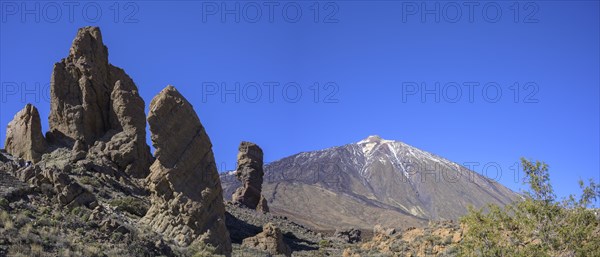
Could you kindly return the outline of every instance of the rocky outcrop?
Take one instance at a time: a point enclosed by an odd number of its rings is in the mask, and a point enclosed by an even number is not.
[[[234,193],[232,196],[232,202],[252,209],[257,209],[257,206],[261,205],[260,210],[268,212],[268,207],[265,199],[261,194],[264,173],[263,170],[263,151],[257,144],[244,141],[240,143],[237,159],[237,167],[235,175],[242,184]]]
[[[263,226],[263,231],[255,236],[247,238],[243,240],[242,245],[243,246],[260,250],[267,252],[274,255],[278,255],[281,254],[287,256],[291,256],[291,250],[289,246],[284,242],[282,233],[278,227],[271,223],[268,223]]]
[[[121,69],[108,63],[108,48],[103,44],[100,29],[96,27],[84,27],[79,30],[70,50],[68,57],[55,64],[51,80],[51,108],[49,118],[50,131],[47,137],[51,143],[70,147],[78,140],[98,152],[107,157],[133,177],[145,177],[148,173],[148,167],[153,160],[146,142],[144,101],[139,95],[136,86],[131,78]]]
[[[169,86],[164,89],[151,101],[148,119],[153,144],[156,149],[155,154],[156,160],[150,168],[151,172],[148,178],[151,192],[151,206],[142,221],[150,226],[153,230],[162,234],[166,237],[173,239],[180,245],[188,245],[194,242],[200,242],[211,245],[216,248],[217,253],[226,254],[231,253],[231,243],[225,223],[225,209],[222,197],[222,190],[212,150],[212,144],[192,106],[174,87]]]
[[[4,154],[5,153],[0,152],[0,163],[4,163],[10,161]]]
[[[360,241],[361,239],[361,232],[360,230],[353,228],[349,228],[351,229],[339,229],[335,231],[334,236],[335,237],[342,240],[343,242],[350,243],[356,243]]]
[[[29,103],[24,108],[15,115],[12,121],[8,124],[6,138],[5,146],[8,153],[16,157],[22,158],[29,161],[36,162],[40,161],[43,153],[46,151],[47,147],[46,141],[41,132],[41,124],[38,109]]]
[[[145,129],[146,123],[144,111],[145,105],[133,83],[122,83],[120,79],[116,83],[111,95],[112,102],[111,109],[111,122],[115,128],[107,133],[104,138],[111,138],[108,140],[97,141],[93,147],[92,151],[98,152],[102,156],[106,156],[127,173],[135,177],[147,177],[150,164],[153,160],[146,142],[146,133]]]
[[[264,213],[268,213],[269,211],[268,203],[267,202],[266,198],[263,198],[265,197],[261,195],[260,200],[256,208],[257,211],[260,211]]]
[[[0,198],[11,199],[11,198],[21,196],[23,193],[28,191],[29,187],[27,184],[19,180],[15,177],[11,175],[11,173],[6,172],[7,168],[10,169],[9,167],[5,167],[4,163],[0,163]],[[0,153],[0,157],[2,156]]]
[[[381,236],[390,237],[398,232],[396,230],[395,228],[386,228],[378,224],[374,226],[373,231],[373,235],[376,236]]]
[[[41,190],[44,194],[57,200],[61,205],[70,207],[81,206],[95,207],[96,203],[96,199],[94,195],[83,187],[69,176],[67,174],[70,170],[70,166],[66,166],[64,170],[60,170],[53,167],[43,167],[36,164],[18,169],[12,170],[14,175],[20,180],[30,184]]]
[[[85,158],[87,154],[87,146],[85,146],[81,140],[77,140],[74,145],[71,152],[71,156],[70,161],[75,162]]]

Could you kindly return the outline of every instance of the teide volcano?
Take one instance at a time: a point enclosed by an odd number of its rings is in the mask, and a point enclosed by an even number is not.
[[[507,188],[456,163],[398,141],[385,140],[377,136],[370,136],[356,143],[310,152],[305,152],[284,158],[266,165],[263,193],[268,202],[271,212],[286,216],[319,229],[334,229],[341,226],[370,229],[377,224],[396,227],[418,226],[432,219],[456,219],[465,214],[468,206],[481,207],[489,203],[503,206],[519,196]],[[221,175],[225,198],[229,199],[239,184],[232,172]]]

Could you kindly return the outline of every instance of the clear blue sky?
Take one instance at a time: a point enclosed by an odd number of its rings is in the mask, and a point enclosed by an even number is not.
[[[176,86],[194,106],[209,134],[220,170],[234,169],[237,146],[242,139],[256,142],[266,151],[265,161],[273,161],[292,154],[355,142],[372,134],[405,142],[459,163],[476,162],[481,164],[473,170],[481,173],[488,163],[488,175],[514,190],[521,188],[510,167],[522,156],[546,161],[550,166],[555,187],[560,197],[578,191],[577,180],[581,178],[599,179],[599,121],[600,22],[598,1],[519,2],[482,2],[471,6],[464,2],[392,2],[384,1],[320,2],[240,3],[236,11],[236,2],[118,2],[87,2],[74,6],[61,2],[2,2],[0,27],[2,92],[0,122],[0,141],[4,142],[6,125],[28,101],[40,108],[44,132],[47,128],[49,82],[53,64],[66,56],[78,27],[89,25],[100,26],[113,64],[123,68],[134,80],[147,104],[156,93],[169,84]],[[494,163],[502,169],[502,176],[495,175]],[[223,96],[223,84],[234,92]],[[319,84],[319,95],[315,95],[315,83]],[[240,83],[240,91],[235,92],[235,82]],[[261,88],[261,95],[257,95],[256,85]],[[422,96],[425,89],[434,91]],[[268,86],[274,81],[280,86]],[[480,86],[469,86],[472,81]]]

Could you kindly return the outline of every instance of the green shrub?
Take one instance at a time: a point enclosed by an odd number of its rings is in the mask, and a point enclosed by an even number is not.
[[[215,256],[214,252],[215,252],[216,248],[208,244],[206,244],[202,242],[197,242],[195,243],[194,243],[188,247],[188,255],[194,257],[202,257]]]
[[[442,244],[444,245],[448,245],[452,243],[453,236],[451,235],[447,235]]]
[[[600,222],[589,206],[600,197],[600,186],[590,180],[588,187],[581,181],[580,186],[583,192],[579,201],[572,196],[562,202],[557,201],[552,188],[547,165],[539,161],[534,163],[522,158],[522,164],[530,190],[526,192],[524,199],[501,208],[492,204],[486,214],[483,209],[477,210],[470,207],[468,215],[464,216],[460,221],[466,226],[460,245],[460,255],[466,256],[597,256],[600,251]]]
[[[7,209],[9,206],[9,201],[3,197],[0,197],[0,208],[5,209]]]
[[[118,232],[114,232],[111,236],[111,241],[115,243],[121,242],[124,238],[123,234]]]
[[[320,248],[327,248],[331,246],[331,242],[329,240],[323,239],[324,240],[320,240],[318,244]]]
[[[119,211],[124,211],[137,216],[142,217],[145,215],[148,210],[148,207],[146,203],[140,199],[133,197],[128,197],[130,196],[118,199],[115,199],[110,202],[110,205],[114,206]]]
[[[101,183],[99,182],[97,178],[89,176],[84,176],[79,179],[80,184],[81,183],[87,185],[89,185],[96,188],[101,187]]]

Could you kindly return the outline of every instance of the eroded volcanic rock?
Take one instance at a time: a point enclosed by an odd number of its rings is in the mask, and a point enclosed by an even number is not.
[[[242,184],[242,186],[237,189],[232,196],[233,203],[242,205],[252,209],[256,209],[260,202],[260,210],[268,212],[268,207],[266,201],[261,194],[264,173],[263,170],[263,151],[257,144],[244,141],[240,143],[237,159],[237,167],[235,175]]]
[[[357,229],[353,228],[348,228],[350,229],[337,229],[334,234],[334,237],[338,238],[348,243],[356,243],[360,241],[361,241],[361,231]]]
[[[149,224],[152,229],[162,234],[166,237],[174,239],[179,245],[188,245],[196,241],[202,242],[216,247],[217,253],[229,254],[231,250],[231,243],[225,223],[225,209],[222,197],[222,190],[212,150],[212,144],[192,106],[174,87],[168,86],[159,93],[151,102],[148,118],[153,144],[156,149],[155,155],[156,160],[150,168],[151,172],[148,178],[152,194],[151,199],[152,205],[141,222]]]
[[[264,213],[270,212],[269,211],[269,209],[268,204],[266,199],[261,193],[261,196],[258,204],[256,208],[256,210],[260,211]]]
[[[40,161],[42,154],[47,150],[47,143],[41,132],[41,124],[38,109],[29,103],[24,108],[15,115],[12,121],[8,124],[5,145],[7,153],[12,155],[29,161],[36,162]]]
[[[242,243],[242,246],[258,249],[269,253],[274,255],[281,254],[287,256],[291,256],[291,251],[289,246],[284,242],[282,233],[278,227],[271,223],[268,223],[263,226],[263,231],[255,236],[244,239]]]
[[[53,144],[71,147],[78,140],[103,156],[107,157],[133,177],[145,177],[148,173],[148,168],[152,160],[149,148],[145,142],[145,120],[144,101],[139,95],[136,86],[131,78],[121,69],[112,65],[108,61],[108,49],[103,43],[99,27],[84,27],[79,30],[67,57],[54,65],[51,81],[51,108],[49,118],[50,131],[47,135],[48,140]]]

